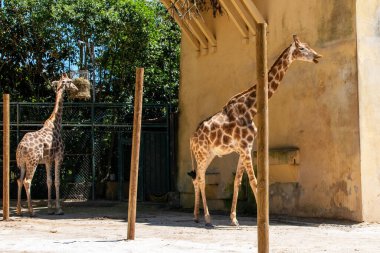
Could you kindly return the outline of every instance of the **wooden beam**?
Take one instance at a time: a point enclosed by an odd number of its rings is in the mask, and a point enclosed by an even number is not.
[[[248,29],[246,25],[239,15],[236,10],[232,5],[230,1],[231,0],[219,0],[222,6],[226,11],[229,16],[232,20],[243,37],[243,38],[247,39],[249,36],[249,34]]]
[[[258,164],[257,176],[258,180],[257,185],[257,219],[258,241],[258,253],[269,253],[269,196],[268,192],[269,184],[269,150],[268,105],[268,91],[267,58],[267,23],[259,23],[257,26],[256,40],[257,68],[257,77],[258,81],[257,94],[257,112],[258,134],[257,151],[258,155],[257,166]]]
[[[235,1],[231,1],[240,15],[252,33],[253,33],[256,31],[255,20],[247,10],[245,6],[241,1],[242,0],[233,0]]]
[[[217,42],[215,37],[213,33],[211,31],[206,25],[203,19],[199,17],[195,17],[197,18],[194,18],[195,22],[203,33],[212,47],[216,47],[217,46]]]
[[[259,10],[258,10],[256,6],[253,2],[253,0],[242,0],[246,6],[248,10],[254,18],[257,24],[258,23],[266,23],[265,19],[264,18],[261,14]]]
[[[9,94],[3,94],[3,220],[9,220],[9,185],[10,175],[9,177],[10,169],[10,99]]]
[[[197,25],[194,20],[195,19],[183,19],[179,18],[185,23],[185,25],[189,27],[192,32],[192,33],[198,40],[199,41],[202,48],[208,48],[208,42],[206,37]],[[174,4],[176,8],[183,12],[182,7],[181,9],[180,2],[178,1],[172,0],[168,0],[170,3],[170,7],[172,3],[173,4]]]
[[[134,240],[135,238],[136,207],[137,203],[138,176],[139,164],[140,144],[141,130],[142,108],[143,86],[144,72],[144,68],[136,68],[136,82],[135,86],[134,109],[133,134],[132,139],[132,151],[131,155],[130,178],[129,196],[128,213],[128,227],[127,240]]]
[[[181,29],[181,30],[185,36],[189,39],[192,44],[196,49],[198,52],[200,49],[200,43],[198,40],[187,27],[185,23],[183,21],[178,15],[178,14],[174,12],[172,14],[170,10],[171,4],[170,0],[161,0],[161,3],[166,7],[168,11],[174,19]]]

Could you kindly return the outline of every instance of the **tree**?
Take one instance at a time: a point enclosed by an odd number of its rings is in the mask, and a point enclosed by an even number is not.
[[[134,73],[137,66],[145,66],[145,102],[172,103],[177,102],[179,79],[179,54],[180,32],[176,25],[171,19],[166,10],[157,2],[145,0],[80,0],[76,1],[66,0],[8,0],[0,10],[0,85],[0,91],[7,89],[20,101],[42,101],[49,100],[54,95],[49,89],[48,81],[58,77],[62,72],[80,68],[95,70],[96,76],[96,94],[97,101],[107,102],[131,102],[133,97]],[[92,66],[91,47],[94,47],[95,66]]]

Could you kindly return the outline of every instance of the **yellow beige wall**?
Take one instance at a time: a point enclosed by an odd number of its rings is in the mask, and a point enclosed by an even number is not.
[[[379,73],[380,63],[380,0],[362,0],[357,2],[357,31],[358,53],[359,93],[360,135],[362,187],[363,197],[363,219],[367,221],[380,221],[380,158],[379,154],[380,146],[380,101],[379,97],[380,93],[380,77]]]
[[[359,117],[356,46],[355,0],[294,0],[290,1],[276,0],[256,0],[255,2],[269,23],[268,48],[268,57],[269,67],[283,50],[291,43],[292,34],[298,34],[301,40],[309,43],[315,50],[324,55],[319,64],[296,62],[291,66],[276,94],[269,101],[270,119],[270,148],[294,147],[298,148],[300,157],[297,182],[291,183],[278,182],[271,185],[271,213],[286,213],[291,215],[332,217],[362,220],[362,213],[359,144]],[[205,55],[198,55],[189,41],[183,35],[181,57],[181,69],[179,139],[179,165],[178,188],[181,193],[181,204],[185,207],[193,207],[193,187],[190,179],[185,173],[191,169],[189,138],[201,120],[219,111],[231,96],[249,87],[256,81],[255,52],[255,43],[253,38],[248,44],[242,42],[242,37],[228,16],[224,15],[215,19],[205,16],[207,24],[216,36],[218,44],[216,52]],[[212,209],[222,209],[227,207],[224,200],[230,198],[234,172],[237,164],[237,155],[231,155],[215,159],[208,170],[214,174],[207,177],[216,184],[208,185],[208,201]]]

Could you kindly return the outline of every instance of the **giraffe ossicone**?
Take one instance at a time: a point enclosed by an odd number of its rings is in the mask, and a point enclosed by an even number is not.
[[[43,127],[38,131],[26,133],[18,145],[16,152],[16,156],[17,166],[20,170],[20,176],[17,181],[18,185],[18,196],[16,212],[18,215],[22,215],[21,208],[21,196],[22,186],[24,185],[27,197],[28,204],[28,208],[30,216],[34,216],[31,200],[31,185],[34,174],[38,165],[41,164],[45,164],[47,176],[48,200],[48,212],[51,214],[55,213],[53,212],[51,200],[51,189],[52,183],[51,170],[54,162],[55,176],[56,204],[56,209],[55,214],[63,214],[59,199],[60,175],[60,167],[63,161],[64,149],[63,141],[61,136],[63,104],[65,90],[77,91],[77,87],[73,83],[71,79],[64,73],[59,81],[54,81],[52,84],[56,91],[56,97],[53,111],[49,118],[45,121]]]
[[[206,226],[211,226],[211,219],[207,205],[205,189],[205,174],[208,167],[215,156],[223,156],[235,152],[239,154],[239,159],[234,182],[234,187],[230,218],[232,225],[239,225],[236,215],[236,209],[238,197],[238,193],[244,171],[245,170],[248,175],[250,186],[254,194],[257,202],[257,181],[253,169],[251,153],[257,132],[253,119],[257,112],[256,103],[256,84],[250,88],[236,95],[230,99],[220,112],[201,122],[190,139],[191,159],[196,161],[196,168],[193,164],[193,170],[187,174],[192,177],[195,192],[194,213],[194,221],[199,222],[199,207],[200,193],[202,197]],[[318,59],[322,56],[309,47],[306,43],[301,42],[296,35],[293,35],[293,41],[290,46],[285,49],[272,66],[268,73],[268,97],[270,98],[277,90],[281,81],[292,62],[296,60],[318,63]]]

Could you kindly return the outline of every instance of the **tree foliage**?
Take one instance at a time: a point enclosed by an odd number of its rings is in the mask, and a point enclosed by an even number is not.
[[[179,30],[166,11],[157,1],[141,0],[80,0],[76,1],[68,0],[5,0],[0,10],[0,91],[7,90],[19,101],[40,101],[51,100],[54,95],[50,89],[49,82],[57,77],[63,72],[78,69],[88,69],[95,72],[96,101],[101,102],[129,102],[133,99],[133,95],[136,67],[145,67],[145,92],[144,97],[146,102],[168,102],[175,103],[178,97],[179,67],[179,52],[180,34]]]

